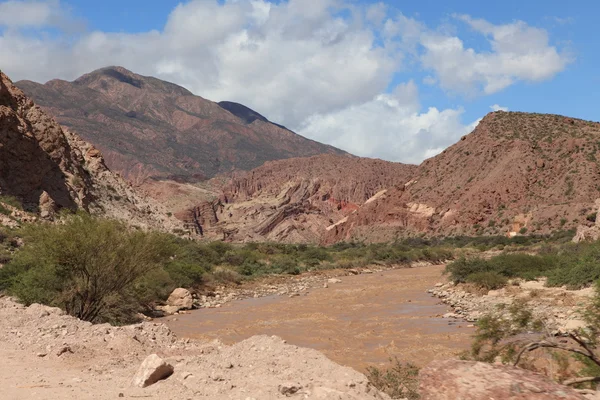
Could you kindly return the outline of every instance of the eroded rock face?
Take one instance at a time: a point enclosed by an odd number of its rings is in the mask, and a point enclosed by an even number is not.
[[[90,144],[84,141],[76,134],[62,127],[28,98],[10,80],[7,76],[0,72],[0,194],[14,196],[20,201],[25,209],[50,220],[55,213],[64,208],[75,210],[81,209],[97,214],[124,220],[140,226],[152,226],[163,229],[169,229],[182,225],[173,218],[169,218],[161,207],[150,200],[143,199],[120,177],[108,169],[100,152]]]
[[[190,210],[185,218],[190,226],[201,226],[202,234],[233,241],[272,241],[302,243],[319,243],[329,227],[354,212],[372,197],[389,187],[402,186],[411,178],[417,166],[364,158],[330,155],[322,155],[306,158],[299,158],[269,162],[249,172],[237,172],[224,188],[218,200],[207,202]]]
[[[571,389],[552,381],[544,376],[521,369],[507,366],[477,362],[454,360],[446,360],[442,361],[435,361],[421,370],[419,374],[421,400],[487,400],[491,399],[514,400],[519,399],[538,400],[582,400],[586,398]]]
[[[595,209],[594,201],[597,197],[597,177],[600,172],[600,166],[596,159],[598,151],[597,139],[600,134],[600,123],[574,119],[553,115],[507,112],[494,112],[487,115],[474,131],[438,155],[423,162],[405,187],[390,190],[380,199],[361,208],[326,236],[326,243],[332,243],[342,240],[390,241],[398,237],[418,236],[423,233],[430,236],[479,235],[500,235],[515,236],[524,233],[546,234],[553,231],[572,229],[586,220],[586,216]],[[599,232],[595,227],[586,233],[591,237]]]

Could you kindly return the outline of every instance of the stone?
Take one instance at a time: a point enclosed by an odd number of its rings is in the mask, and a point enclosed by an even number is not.
[[[286,383],[278,386],[278,389],[281,394],[287,396],[291,396],[295,394],[302,389],[302,386],[295,384],[290,383]]]
[[[167,378],[172,375],[174,371],[174,367],[155,354],[151,354],[143,361],[133,379],[133,386],[144,388]]]
[[[586,328],[587,325],[585,321],[581,320],[574,319],[570,320],[567,320],[562,327],[561,331],[566,332],[571,332]]]
[[[445,360],[441,361],[434,361],[419,372],[419,384],[421,400],[487,400],[492,399],[515,400],[519,399],[538,400],[581,400],[585,398],[571,388],[559,384],[542,375],[518,368],[502,365],[494,365],[487,363],[456,360]]]
[[[181,309],[177,306],[165,305],[167,306],[157,306],[156,309],[163,312],[168,315],[172,315],[178,313],[178,311]]]
[[[327,282],[332,284],[341,283],[342,281],[340,279],[336,278],[329,278]]]
[[[184,309],[188,310],[193,308],[193,299],[192,295],[189,290],[182,288],[176,288],[171,294],[167,300],[167,305],[174,307],[179,307],[179,309]]]

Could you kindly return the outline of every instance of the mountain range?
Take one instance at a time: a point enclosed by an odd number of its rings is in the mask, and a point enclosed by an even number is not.
[[[43,85],[22,80],[18,85],[64,125],[75,130],[103,152],[109,167],[145,190],[199,236],[234,241],[275,241],[331,244],[342,241],[389,241],[412,236],[499,235],[543,234],[595,223],[594,202],[600,195],[598,159],[600,155],[600,123],[553,115],[497,111],[485,116],[475,130],[441,153],[417,166],[351,156],[341,150],[303,138],[243,105],[227,101],[215,103],[194,95],[182,87],[150,77],[143,77],[119,67],[108,67],[83,76],[72,82],[53,80]]]
[[[142,76],[120,67],[106,67],[84,75],[71,82],[56,79],[43,84],[25,80],[15,83],[40,106],[55,117],[60,124],[76,132],[84,139],[94,144],[102,153],[109,168],[138,186],[149,178],[162,179],[169,178],[190,182],[200,181],[235,170],[249,170],[271,160],[309,156],[327,153],[347,155],[344,151],[305,138],[280,125],[269,122],[264,116],[241,104],[225,101],[216,103],[195,95],[183,87],[151,77]]]

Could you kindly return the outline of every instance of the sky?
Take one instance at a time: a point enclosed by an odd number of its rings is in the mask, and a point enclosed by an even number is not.
[[[180,1],[158,0],[9,0],[0,2],[0,69],[15,81],[23,79],[44,82],[55,78],[71,80],[100,67],[118,65],[143,75],[150,75],[178,84],[207,99],[237,101],[305,136],[346,150],[357,155],[415,164],[442,151],[472,129],[487,112],[502,110],[553,113],[597,121],[600,101],[600,31],[596,21],[600,11],[600,2],[592,0],[546,1],[505,0],[501,2],[466,0],[377,1],[365,0],[200,0]]]

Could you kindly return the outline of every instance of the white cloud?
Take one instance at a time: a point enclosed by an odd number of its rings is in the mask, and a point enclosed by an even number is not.
[[[457,19],[466,23],[474,30],[487,38],[491,47],[490,52],[478,52],[471,48],[465,48],[463,41],[458,37],[429,32],[423,35],[421,42],[425,49],[422,59],[424,66],[435,71],[442,87],[448,90],[465,93],[476,94],[481,91],[486,94],[491,94],[502,90],[520,80],[532,82],[538,82],[549,79],[564,69],[571,60],[567,55],[559,53],[556,47],[550,45],[547,31],[532,27],[521,21],[503,25],[494,25],[482,19],[474,19],[466,15],[456,15]]]
[[[42,26],[50,24],[53,16],[53,8],[57,7],[58,1],[49,2],[37,1],[14,1],[13,0],[0,3],[0,26],[13,27]]]
[[[495,104],[489,107],[493,111],[503,111],[505,112],[509,111],[508,107],[504,107],[497,104]]]
[[[549,44],[547,32],[520,22],[500,26],[466,16],[456,16],[490,41],[491,52],[480,52],[467,48],[459,37],[426,26],[421,22],[397,12],[383,2],[366,7],[349,0],[293,0],[277,2],[262,0],[194,0],[178,4],[170,14],[163,29],[137,33],[83,32],[73,36],[67,28],[76,22],[60,0],[16,1],[0,2],[0,67],[14,79],[30,79],[43,82],[54,78],[71,79],[106,65],[121,65],[135,72],[175,82],[208,99],[237,101],[255,109],[272,120],[283,124],[308,136],[362,155],[414,162],[438,152],[472,127],[461,125],[462,108],[441,110],[432,107],[422,112],[418,99],[418,88],[413,81],[399,86],[390,94],[388,88],[399,72],[406,73],[423,65],[429,70],[421,82],[457,92],[476,93],[493,93],[521,80],[536,82],[550,78],[565,67],[569,60]]]
[[[418,100],[418,89],[412,81],[396,88],[392,94],[381,94],[366,102],[352,106],[336,112],[311,116],[306,122],[300,133],[318,140],[326,140],[336,146],[346,149],[356,155],[381,158],[388,160],[410,163],[419,163],[424,159],[435,155],[473,129],[479,121],[466,126],[461,123],[462,109],[453,109],[439,110],[431,106],[426,112],[421,112]]]

